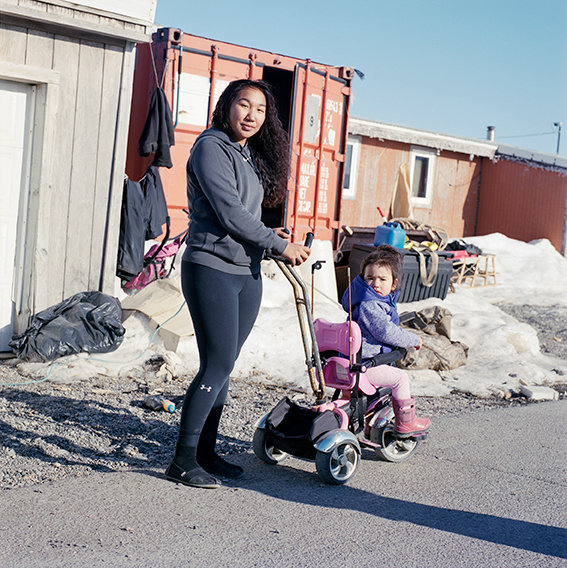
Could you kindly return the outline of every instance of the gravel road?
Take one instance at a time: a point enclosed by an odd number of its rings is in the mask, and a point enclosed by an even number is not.
[[[70,384],[59,384],[49,381],[7,387],[11,383],[21,383],[31,380],[18,372],[15,359],[0,362],[0,447],[0,488],[7,489],[42,483],[71,476],[81,476],[93,471],[123,471],[153,468],[164,469],[173,453],[180,412],[150,411],[142,405],[146,394],[161,394],[180,406],[191,377],[165,378],[156,375],[164,360],[156,358],[146,361],[144,375],[116,378],[103,376],[89,377],[83,381]],[[238,453],[250,450],[255,421],[286,395],[312,400],[303,393],[253,380],[233,380],[220,427],[220,452],[225,453]],[[567,308],[502,305],[502,309],[514,317],[537,328],[543,352],[567,359]],[[419,398],[417,402],[421,414],[430,417],[467,412],[485,411],[495,407],[525,405],[528,401],[520,397],[507,400],[496,398],[480,399],[460,393],[454,393],[447,397]],[[557,385],[556,389],[565,397],[566,385]]]

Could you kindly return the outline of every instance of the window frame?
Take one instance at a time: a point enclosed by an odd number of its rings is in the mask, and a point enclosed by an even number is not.
[[[412,205],[419,207],[431,207],[434,189],[434,179],[436,164],[436,159],[438,154],[436,150],[431,148],[415,146],[410,146],[410,192]],[[426,158],[428,161],[428,166],[427,177],[425,187],[425,197],[417,197],[413,195],[413,187],[416,158]]]
[[[362,136],[349,134],[347,140],[346,146],[352,146],[349,173],[349,187],[345,188],[344,183],[346,176],[346,158],[345,161],[345,169],[343,177],[342,198],[345,199],[352,200],[356,199],[357,182],[360,159],[360,151],[362,139]],[[346,147],[345,149],[345,159],[346,157]]]

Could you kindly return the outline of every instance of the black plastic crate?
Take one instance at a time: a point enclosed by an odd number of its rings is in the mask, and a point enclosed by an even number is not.
[[[403,264],[403,274],[400,288],[401,292],[398,302],[412,302],[433,297],[444,299],[447,295],[451,278],[453,272],[452,251],[443,251],[438,253],[439,261],[437,275],[432,285],[428,288],[422,284],[421,279],[418,253],[414,252],[403,250],[404,259]],[[350,255],[349,263],[352,279],[360,272],[360,267],[363,260],[369,253],[375,250],[375,246],[362,243],[354,243]],[[426,266],[429,273],[431,265],[431,258],[426,254]]]

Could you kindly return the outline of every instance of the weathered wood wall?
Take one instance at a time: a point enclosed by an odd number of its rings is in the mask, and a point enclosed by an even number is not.
[[[4,78],[10,80],[11,70],[20,75],[41,75],[41,70],[47,70],[58,77],[57,96],[50,99],[50,112],[56,117],[50,128],[43,132],[43,157],[33,156],[32,168],[39,168],[44,161],[50,162],[49,176],[44,171],[36,200],[30,200],[30,209],[26,214],[28,221],[26,240],[26,269],[32,280],[28,301],[30,311],[35,313],[75,293],[86,290],[100,290],[113,293],[115,288],[115,270],[123,179],[134,59],[134,44],[129,41],[114,39],[97,41],[81,38],[79,34],[62,35],[58,29],[52,33],[38,29],[30,21],[30,25],[0,24],[0,58]],[[45,109],[37,108],[35,118],[41,120]],[[17,322],[16,329],[26,325],[21,317]]]

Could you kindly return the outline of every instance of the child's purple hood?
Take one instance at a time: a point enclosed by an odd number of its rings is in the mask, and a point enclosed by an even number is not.
[[[399,320],[396,308],[396,304],[400,294],[400,291],[396,289],[386,296],[380,295],[371,287],[367,284],[360,274],[351,282],[351,296],[352,316],[355,321],[357,318],[360,304],[364,301],[378,301],[387,306],[386,310],[391,316],[394,323],[399,324]],[[348,314],[349,308],[348,288],[344,293],[341,302],[343,308]]]

